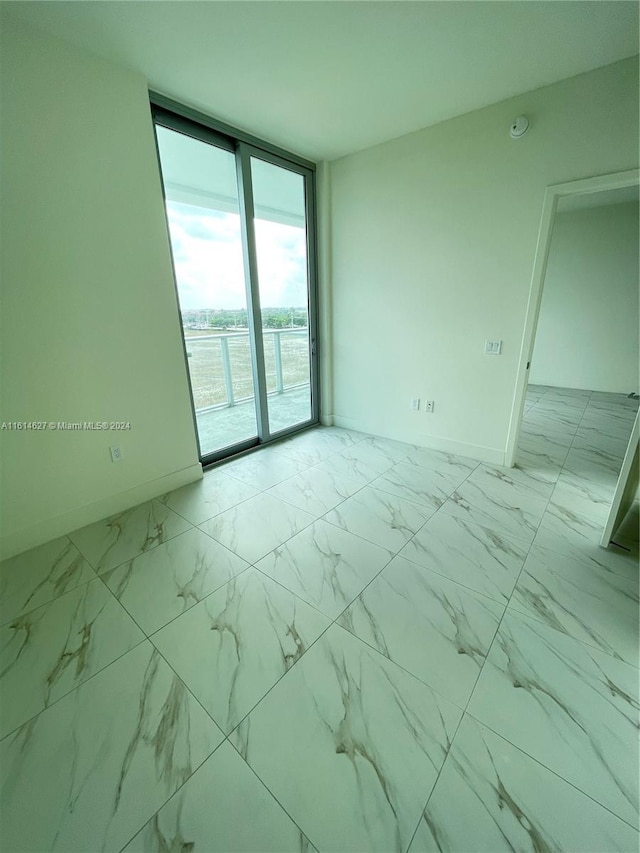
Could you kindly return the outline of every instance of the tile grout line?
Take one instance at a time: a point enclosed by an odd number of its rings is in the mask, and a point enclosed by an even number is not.
[[[425,520],[424,524],[414,533],[412,535],[401,547],[398,551],[393,552],[390,558],[379,571],[366,585],[359,594],[355,596],[353,600],[348,604],[346,606],[326,627],[321,633],[309,646],[303,653],[294,663],[290,668],[286,670],[268,691],[258,701],[242,719],[233,730],[229,734],[225,736],[219,745],[215,747],[215,748],[198,766],[191,774],[185,782],[174,792],[170,796],[164,804],[153,814],[157,814],[164,806],[168,800],[175,796],[178,792],[188,780],[192,778],[193,774],[213,755],[226,739],[228,741],[230,736],[236,729],[255,709],[271,691],[282,678],[294,667],[297,662],[303,658],[307,651],[311,649],[316,642],[322,638],[331,627],[337,623],[337,621],[343,614],[353,603],[359,596],[363,594],[373,581],[377,579],[380,575],[387,567],[391,561],[397,557],[406,546],[417,534],[417,533],[421,531],[442,508],[448,499],[449,499],[450,495],[448,496],[436,510],[432,514],[429,518]],[[182,684],[187,691],[204,711],[207,715],[214,723],[217,726],[216,722],[204,707],[194,695],[185,683],[171,665],[157,648],[153,642],[151,638],[155,632],[149,635],[144,632],[140,627],[137,622],[124,605],[119,600],[112,590],[108,587],[104,579],[100,573],[96,570],[91,562],[82,554],[83,557],[87,562],[91,569],[96,576],[83,584],[79,584],[78,587],[74,587],[74,589],[78,589],[87,584],[98,578],[102,581],[103,585],[107,588],[113,597],[128,615],[132,620],[140,629],[142,634],[143,634],[143,638],[140,642],[133,646],[113,661],[112,661],[105,667],[99,670],[95,673],[88,679],[81,684],[74,688],[73,688],[54,702],[52,705],[57,703],[61,698],[64,698],[64,696],[68,696],[71,692],[80,688],[94,677],[102,672],[109,666],[119,660],[131,651],[138,647],[145,639],[149,640],[152,647],[156,652],[167,664],[171,670]],[[497,627],[495,631],[490,645],[489,645],[487,653],[483,662],[482,666],[479,671],[470,694],[467,702],[457,725],[451,741],[449,749],[447,751],[447,758],[450,753],[451,749],[452,748],[460,726],[462,721],[464,717],[468,712],[468,707],[471,701],[471,699],[474,693],[479,679],[487,659],[492,649],[501,626],[505,615],[511,603],[512,598],[523,571],[524,571],[524,567],[529,556],[535,540],[535,534],[534,538],[529,546],[524,560],[515,583],[512,589],[511,593],[507,602],[503,607],[503,612]],[[169,624],[174,621],[182,615],[190,610],[198,604],[204,601],[211,595],[218,591],[228,584],[230,583],[243,574],[247,572],[251,568],[255,569],[255,570],[260,572],[266,577],[280,586],[285,590],[297,600],[304,602],[308,606],[313,607],[318,611],[316,612],[323,613],[312,605],[307,602],[301,597],[294,593],[274,578],[271,577],[255,566],[255,564],[245,560],[248,564],[245,569],[244,569],[236,575],[226,581],[214,590],[213,590],[201,599],[192,605],[184,611],[177,616],[173,618],[170,622],[165,624]],[[346,498],[345,498],[333,507],[326,511],[324,515],[313,519],[314,520],[310,522],[290,537],[284,543],[280,543],[283,545],[295,536],[297,535],[317,521],[324,519],[327,514],[350,498],[357,494],[365,488],[370,487],[376,488],[372,486],[372,481],[369,482],[362,485],[360,489],[356,492]],[[367,643],[349,632],[348,633],[352,636],[374,651],[375,651],[383,657],[390,663],[397,666],[405,672],[406,672],[414,678],[418,677],[414,675],[407,670],[406,670],[394,661],[384,655],[378,650],[371,646]],[[420,821],[418,823],[418,827],[422,818],[423,814],[427,807],[432,794],[436,787],[441,773],[445,763],[446,763],[446,757],[441,766],[435,781],[430,792],[429,797],[425,806],[421,813],[420,817]],[[250,765],[245,761],[251,770],[270,794],[275,799],[286,814],[288,813],[274,795],[260,778]],[[456,489],[460,487],[477,469],[481,463],[478,463],[469,473],[465,479],[450,493],[453,494]],[[547,511],[548,506],[555,491],[555,484],[551,494],[546,503],[545,509],[537,526],[538,529],[544,515]],[[517,749],[525,755],[526,755],[537,763],[544,767],[545,765],[538,761],[527,753],[522,750],[518,747],[512,744],[513,747]],[[388,470],[389,470],[402,462],[407,460],[407,457],[402,457],[404,458],[392,464]],[[268,487],[268,489],[262,489],[258,490],[258,494],[263,494],[268,493],[269,488],[275,488],[273,487],[279,484],[274,484],[274,486]],[[357,536],[364,541],[369,542],[367,543],[376,545],[376,543],[371,543],[371,540],[367,539],[366,537],[362,537],[357,534],[350,534]],[[220,543],[212,537],[211,538],[215,541],[230,552],[235,554],[237,552],[234,552],[222,543]],[[121,566],[125,563],[132,561],[130,560],[126,560],[118,566],[105,570],[110,572]],[[202,530],[198,525],[194,525],[193,523],[188,521],[188,519],[184,519],[191,525],[191,529],[195,529]],[[298,473],[303,473],[317,466],[314,465],[307,465],[304,471]],[[171,537],[163,542],[158,544],[165,544],[178,536],[182,534],[176,534],[176,536]],[[325,461],[333,456],[337,455],[343,451],[336,451],[336,453],[332,454],[326,459],[321,461],[318,465]],[[146,551],[142,552],[142,554],[152,552],[158,546],[154,546]],[[432,690],[439,695],[441,695],[437,691],[425,682],[420,682],[427,685],[431,691]],[[585,407],[578,426],[582,423],[587,407]],[[572,783],[569,782],[563,777],[558,774],[554,774],[564,781],[571,785]],[[572,447],[574,442],[577,435],[577,430],[572,439],[571,443],[570,448]],[[182,517],[181,515],[173,510],[169,507],[165,507],[180,517]],[[401,497],[394,495],[390,495],[400,500],[409,500],[405,498],[399,498]],[[152,815],[144,822],[143,826],[150,820],[152,819],[154,815]],[[592,800],[600,805],[604,808],[608,808],[597,802],[598,801],[591,797]],[[12,730],[14,731],[3,737],[8,737],[12,734],[14,734],[16,730]],[[239,506],[246,501],[242,501],[233,506]],[[42,713],[41,711],[31,719],[34,719]],[[337,627],[343,630],[347,630],[338,624]],[[70,540],[76,549],[78,546],[71,540]],[[290,815],[289,816],[295,825],[298,826],[296,822],[292,819]],[[234,749],[236,749],[236,753],[238,751],[234,744],[231,744]],[[360,442],[355,442],[356,445],[360,443],[365,439],[361,439]],[[50,601],[56,600],[62,596],[57,596],[57,597]],[[300,827],[298,827],[303,834],[303,835],[307,835],[305,834]],[[561,474],[564,469],[564,462],[561,470]],[[450,578],[449,579],[453,583],[458,583]],[[51,602],[45,602],[45,605],[37,605],[40,606],[44,606]],[[333,525],[338,529],[343,529],[338,526]],[[288,502],[283,499],[279,499],[286,503]],[[48,707],[52,707],[50,705],[46,708],[41,710],[47,710]],[[476,720],[472,715],[468,715],[473,719]],[[326,618],[330,618],[325,615],[327,614],[322,614]],[[163,624],[159,630],[165,627]],[[459,585],[466,589],[463,584]],[[507,738],[503,739],[510,743]],[[387,548],[385,550],[391,551],[391,549]],[[294,477],[299,475],[297,474],[291,476]],[[183,531],[184,534],[190,531]],[[221,730],[223,735],[225,734],[223,730]],[[131,837],[133,838],[137,833],[137,832]],[[493,731],[489,726],[486,727]],[[481,596],[481,593],[475,593]],[[69,590],[69,592],[73,592],[73,590]],[[577,787],[576,790],[581,791]],[[623,818],[619,818],[620,820],[624,820]],[[412,842],[410,840],[409,847]],[[281,545],[276,546],[281,548]],[[484,726],[484,723],[479,723]],[[497,736],[502,737],[502,734]],[[496,599],[489,599],[494,601]],[[610,813],[615,814],[614,811]],[[419,678],[416,680],[421,681]],[[251,500],[249,498],[245,500]],[[376,547],[382,547],[381,545]],[[80,551],[79,547],[77,551]],[[272,553],[270,551],[266,553]],[[141,555],[135,555],[140,557]],[[419,565],[418,563],[413,565]],[[570,634],[565,636],[571,636]],[[452,700],[446,700],[450,702]],[[555,771],[549,771],[553,773]],[[587,793],[585,796],[589,796]],[[249,484],[244,483],[248,486]],[[286,478],[285,481],[280,482],[286,482]],[[244,482],[243,480],[239,482]],[[389,494],[385,492],[384,494]],[[330,521],[326,523],[331,523]],[[481,524],[477,526],[482,526]],[[130,559],[135,559],[134,557]],[[486,596],[489,598],[491,596]],[[37,609],[36,607],[32,609]],[[456,703],[451,703],[454,705]],[[254,562],[258,562],[257,560]],[[300,509],[299,507],[296,508]],[[415,830],[414,835],[415,837]],[[206,532],[207,531],[201,531]]]
[[[471,718],[476,724],[489,730],[497,737],[503,740],[520,753],[550,773],[583,796],[589,799],[598,806],[608,812],[616,818],[629,826],[638,833],[639,829],[624,818],[615,812],[609,807],[599,801],[593,796],[580,788],[575,784],[561,775],[538,759],[527,752],[504,735],[498,732],[487,723],[475,717],[472,713],[465,711],[465,714]]]
[[[91,583],[95,580],[100,577],[93,567],[80,552],[78,552],[89,568],[93,576],[81,582],[38,604],[31,606],[27,609],[21,609],[5,621],[0,624],[0,629],[5,628],[13,621],[29,614],[42,607],[49,606],[54,602],[75,591]],[[14,558],[7,558],[8,561]]]
[[[234,748],[241,758],[260,782],[265,788],[282,809],[289,817],[302,834],[311,841],[308,836],[291,816],[281,803],[275,795],[261,778],[245,758],[241,755],[239,751],[235,746],[235,745],[229,738],[236,730],[249,716],[266,698],[276,686],[288,673],[288,672],[292,671],[295,666],[310,650],[328,631],[336,622],[339,617],[345,611],[341,611],[336,618],[329,622],[329,623],[325,628],[318,636],[308,647],[303,653],[292,665],[292,666],[285,670],[278,679],[274,683],[265,694],[262,695],[258,700],[241,719],[227,735],[224,730],[220,728],[216,721],[207,710],[200,702],[191,691],[186,684],[178,674],[173,667],[156,646],[151,638],[154,635],[146,635],[145,633],[145,638],[150,642],[153,648],[160,657],[161,657],[174,673],[175,675],[189,693],[198,703],[202,708],[207,715],[213,722],[216,726],[222,733],[224,737],[223,741],[212,751],[199,766],[197,769],[203,765],[217,750],[222,744],[222,743],[227,742]],[[281,584],[276,581],[253,564],[249,564],[245,570],[238,575],[228,581],[216,590],[209,594],[212,595],[221,589],[241,574],[243,574],[251,569],[258,571],[265,577],[273,581],[279,585],[283,589],[291,595],[296,599],[301,601],[309,606],[314,607],[299,596],[294,593],[290,590],[289,590]],[[194,771],[183,784],[180,788],[179,788],[172,794],[170,796],[154,814],[152,814],[138,830],[131,837],[127,842],[127,845],[146,824],[150,820],[152,820],[155,815],[159,812],[161,808],[163,808],[170,799],[177,794],[179,790],[183,787],[186,782],[190,780],[196,771]],[[392,554],[389,561],[381,568],[376,577],[384,570],[388,564],[397,555]],[[210,596],[206,596],[195,604],[194,603],[193,607],[205,600]],[[316,608],[314,608],[317,612],[322,614],[325,618],[329,618],[321,611]],[[265,489],[260,493],[265,493],[266,491]],[[161,626],[163,627],[157,630],[162,630],[165,626]],[[351,602],[346,606],[349,607],[352,602]],[[175,617],[173,621],[180,617]],[[358,597],[357,594],[353,600]],[[389,661],[389,662],[393,664],[393,661]],[[359,637],[354,639],[359,640]],[[363,540],[368,542],[370,540]],[[297,532],[303,532],[301,530]],[[193,608],[189,608],[190,611]],[[371,544],[376,544],[374,543],[368,543]],[[320,520],[319,518],[315,520]],[[341,627],[340,625],[336,627]],[[290,539],[294,537],[292,536]],[[387,660],[389,659],[384,658]],[[311,467],[313,466],[308,466]],[[285,540],[288,541],[290,540]],[[276,546],[279,547],[281,546]],[[267,552],[270,553],[272,552]],[[189,611],[184,611],[187,612]],[[182,615],[184,614],[179,614]],[[341,629],[344,630],[346,629]],[[153,632],[156,633],[158,632]],[[432,689],[434,688],[429,688]],[[126,843],[125,846],[126,848]]]
[[[487,649],[487,651],[475,681],[464,709],[459,723],[448,750],[444,761],[439,771],[424,808],[420,815],[420,817],[407,850],[409,850],[417,832],[424,815],[428,807],[432,795],[435,790],[442,771],[453,748],[457,733],[464,717],[467,713],[473,719],[481,725],[486,725],[469,714],[468,708],[470,704],[481,676],[483,670],[490,655],[508,609],[511,603],[512,598],[524,570],[527,561],[529,557],[535,541],[535,535],[534,535],[519,572],[506,605],[505,606],[501,617],[495,631],[491,642]],[[555,486],[549,497],[545,510],[541,516],[536,529],[536,534],[543,519],[555,490]],[[546,766],[528,753],[513,744],[510,744],[513,746],[525,755],[526,755],[537,763],[549,770]],[[584,792],[555,772],[555,775],[579,791],[584,794]],[[611,810],[604,806],[592,797],[589,798],[609,811]],[[576,638],[572,637],[564,632],[558,632],[564,635],[579,642]],[[587,645],[588,648],[593,648],[587,644],[582,643],[582,645]],[[499,733],[494,732],[499,737],[503,737]],[[560,474],[564,469],[564,462],[563,465]],[[584,416],[582,415],[579,424]],[[610,812],[618,817],[614,812]],[[506,738],[503,739],[510,743]],[[624,820],[622,817],[618,819]],[[492,731],[494,730],[487,726]]]
[[[126,560],[114,567],[106,569],[100,574],[87,557],[83,554],[75,543],[71,540],[72,545],[77,548],[83,559],[85,559],[91,569],[94,573],[95,577],[91,578],[87,581],[60,595],[41,605],[39,605],[31,610],[19,615],[25,615],[42,606],[46,606],[50,604],[54,601],[57,601],[65,595],[74,592],[75,590],[87,585],[97,580],[100,580],[102,584],[107,590],[110,595],[138,628],[142,635],[142,639],[134,645],[132,646],[116,658],[95,672],[85,680],[71,688],[65,693],[59,697],[54,701],[47,705],[31,717],[21,723],[1,738],[0,742],[6,738],[14,734],[25,724],[34,720],[38,717],[45,711],[52,707],[65,697],[78,690],[98,675],[106,670],[110,666],[118,661],[130,652],[137,648],[145,642],[145,640],[149,641],[152,647],[163,659],[183,684],[189,693],[202,708],[208,717],[212,719],[216,726],[219,725],[213,719],[207,710],[195,696],[183,681],[174,669],[160,652],[156,645],[153,642],[151,638],[154,634],[163,629],[166,625],[170,624],[192,609],[210,596],[222,589],[241,575],[253,568],[261,573],[265,577],[278,584],[283,589],[287,591],[291,595],[298,599],[308,606],[313,607],[315,610],[326,618],[330,618],[329,617],[313,605],[312,605],[300,596],[293,592],[273,578],[272,578],[264,572],[256,567],[255,564],[258,560],[252,563],[244,558],[240,557],[247,564],[246,568],[226,581],[214,590],[213,590],[201,599],[176,616],[174,617],[155,631],[148,635],[142,628],[131,612],[129,610],[118,598],[107,584],[103,576],[108,572],[112,572],[126,564],[133,561],[139,557],[152,552],[157,548],[187,533],[191,532],[191,530],[200,530],[207,535],[220,546],[223,547],[235,556],[240,556],[235,552],[228,548],[213,537],[208,534],[199,527],[195,525],[187,519],[183,519],[191,525],[190,529],[177,534],[138,554],[136,556]],[[306,525],[282,543],[285,544],[312,524],[321,519],[321,517]],[[386,562],[378,574],[384,570],[388,564],[397,555],[393,553],[390,559],[387,563]],[[176,512],[164,504],[158,499],[151,499],[156,500],[164,506],[171,512]],[[324,633],[337,620],[333,620],[322,633]],[[376,545],[363,537],[357,537],[370,544]],[[267,490],[258,491],[259,494],[267,493]],[[260,559],[272,552],[270,551],[258,559]],[[246,502],[244,499],[238,504],[236,506]],[[314,642],[312,645],[320,638],[321,634]],[[174,513],[182,518],[179,513]],[[286,670],[282,677],[285,675],[288,670]],[[257,706],[253,706],[251,710],[252,710]],[[260,699],[257,705],[263,699]],[[365,484],[362,488],[366,488]],[[353,600],[358,597],[356,595]],[[274,684],[268,692],[273,688]],[[275,547],[282,547],[279,545]],[[386,548],[384,550],[390,551]],[[313,467],[312,465],[307,467]],[[350,535],[356,535],[355,533]],[[380,545],[375,547],[381,547]],[[350,602],[348,606],[353,602]],[[249,500],[252,498],[246,499]]]
[[[428,797],[413,834],[411,841],[407,849],[408,851],[417,832],[424,815],[427,810],[431,798],[435,790],[441,774],[454,746],[456,735],[465,716],[468,712],[468,708],[486,663],[488,659],[505,616],[508,607],[529,555],[533,542],[530,544],[515,582],[508,600],[504,608],[482,662],[466,703],[462,711],[461,717],[442,764],[438,772],[436,779]]]

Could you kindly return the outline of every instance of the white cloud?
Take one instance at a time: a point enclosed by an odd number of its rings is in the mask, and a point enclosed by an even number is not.
[[[246,299],[239,216],[233,213],[208,210],[174,202],[167,202],[167,208],[181,309],[237,309],[246,307]],[[256,220],[255,225],[261,307],[306,307],[306,245],[304,229],[265,220]]]

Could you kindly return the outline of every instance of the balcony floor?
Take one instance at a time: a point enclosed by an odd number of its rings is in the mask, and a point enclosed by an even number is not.
[[[197,414],[196,419],[202,455],[205,455],[254,437],[257,433],[256,426],[255,403],[252,399],[233,406]],[[268,406],[271,432],[275,432],[308,420],[310,416],[310,389],[307,385],[268,396]]]

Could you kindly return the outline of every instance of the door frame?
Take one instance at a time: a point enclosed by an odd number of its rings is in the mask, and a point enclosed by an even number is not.
[[[202,467],[304,430],[319,423],[320,415],[319,407],[320,395],[318,341],[318,303],[315,164],[267,143],[240,131],[236,134],[233,128],[155,93],[150,93],[152,119],[163,198],[163,204],[171,257],[178,316],[181,323],[180,301],[166,208],[166,194],[156,131],[158,125],[230,152],[235,156],[247,304],[247,311],[251,352],[257,436],[203,455],[200,441],[184,334],[181,324],[181,334],[196,442]],[[251,170],[251,158],[258,159],[300,175],[303,179],[305,192],[305,213],[309,346],[309,382],[311,403],[309,419],[276,432],[269,428],[268,406],[254,224],[254,205]]]
[[[558,202],[561,198],[586,195],[638,185],[640,181],[640,169],[634,169],[547,186],[545,192],[526,312],[524,332],[521,345],[505,455],[505,465],[510,468],[514,465],[522,421],[530,364],[532,357],[554,225]]]
[[[246,252],[245,265],[245,274],[251,283],[251,311],[256,334],[252,332],[252,341],[260,350],[255,361],[259,375],[257,379],[261,395],[257,427],[264,426],[260,444],[279,439],[319,422],[320,416],[319,403],[318,314],[317,252],[315,171],[239,140],[236,156],[243,239],[243,248]],[[310,420],[276,431],[264,427],[269,424],[261,316],[260,300],[254,227],[251,158],[257,159],[301,176],[304,182],[305,196],[306,251],[307,269],[309,373],[311,404]]]

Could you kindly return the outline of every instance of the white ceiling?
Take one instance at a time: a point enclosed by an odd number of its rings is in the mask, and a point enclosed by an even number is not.
[[[4,1],[3,11],[88,50],[145,74],[152,88],[312,160],[333,159],[469,111],[630,56],[638,52],[638,3],[624,0],[506,0],[471,0],[376,0],[296,0],[292,2],[277,0],[170,0],[166,2],[84,0]]]

